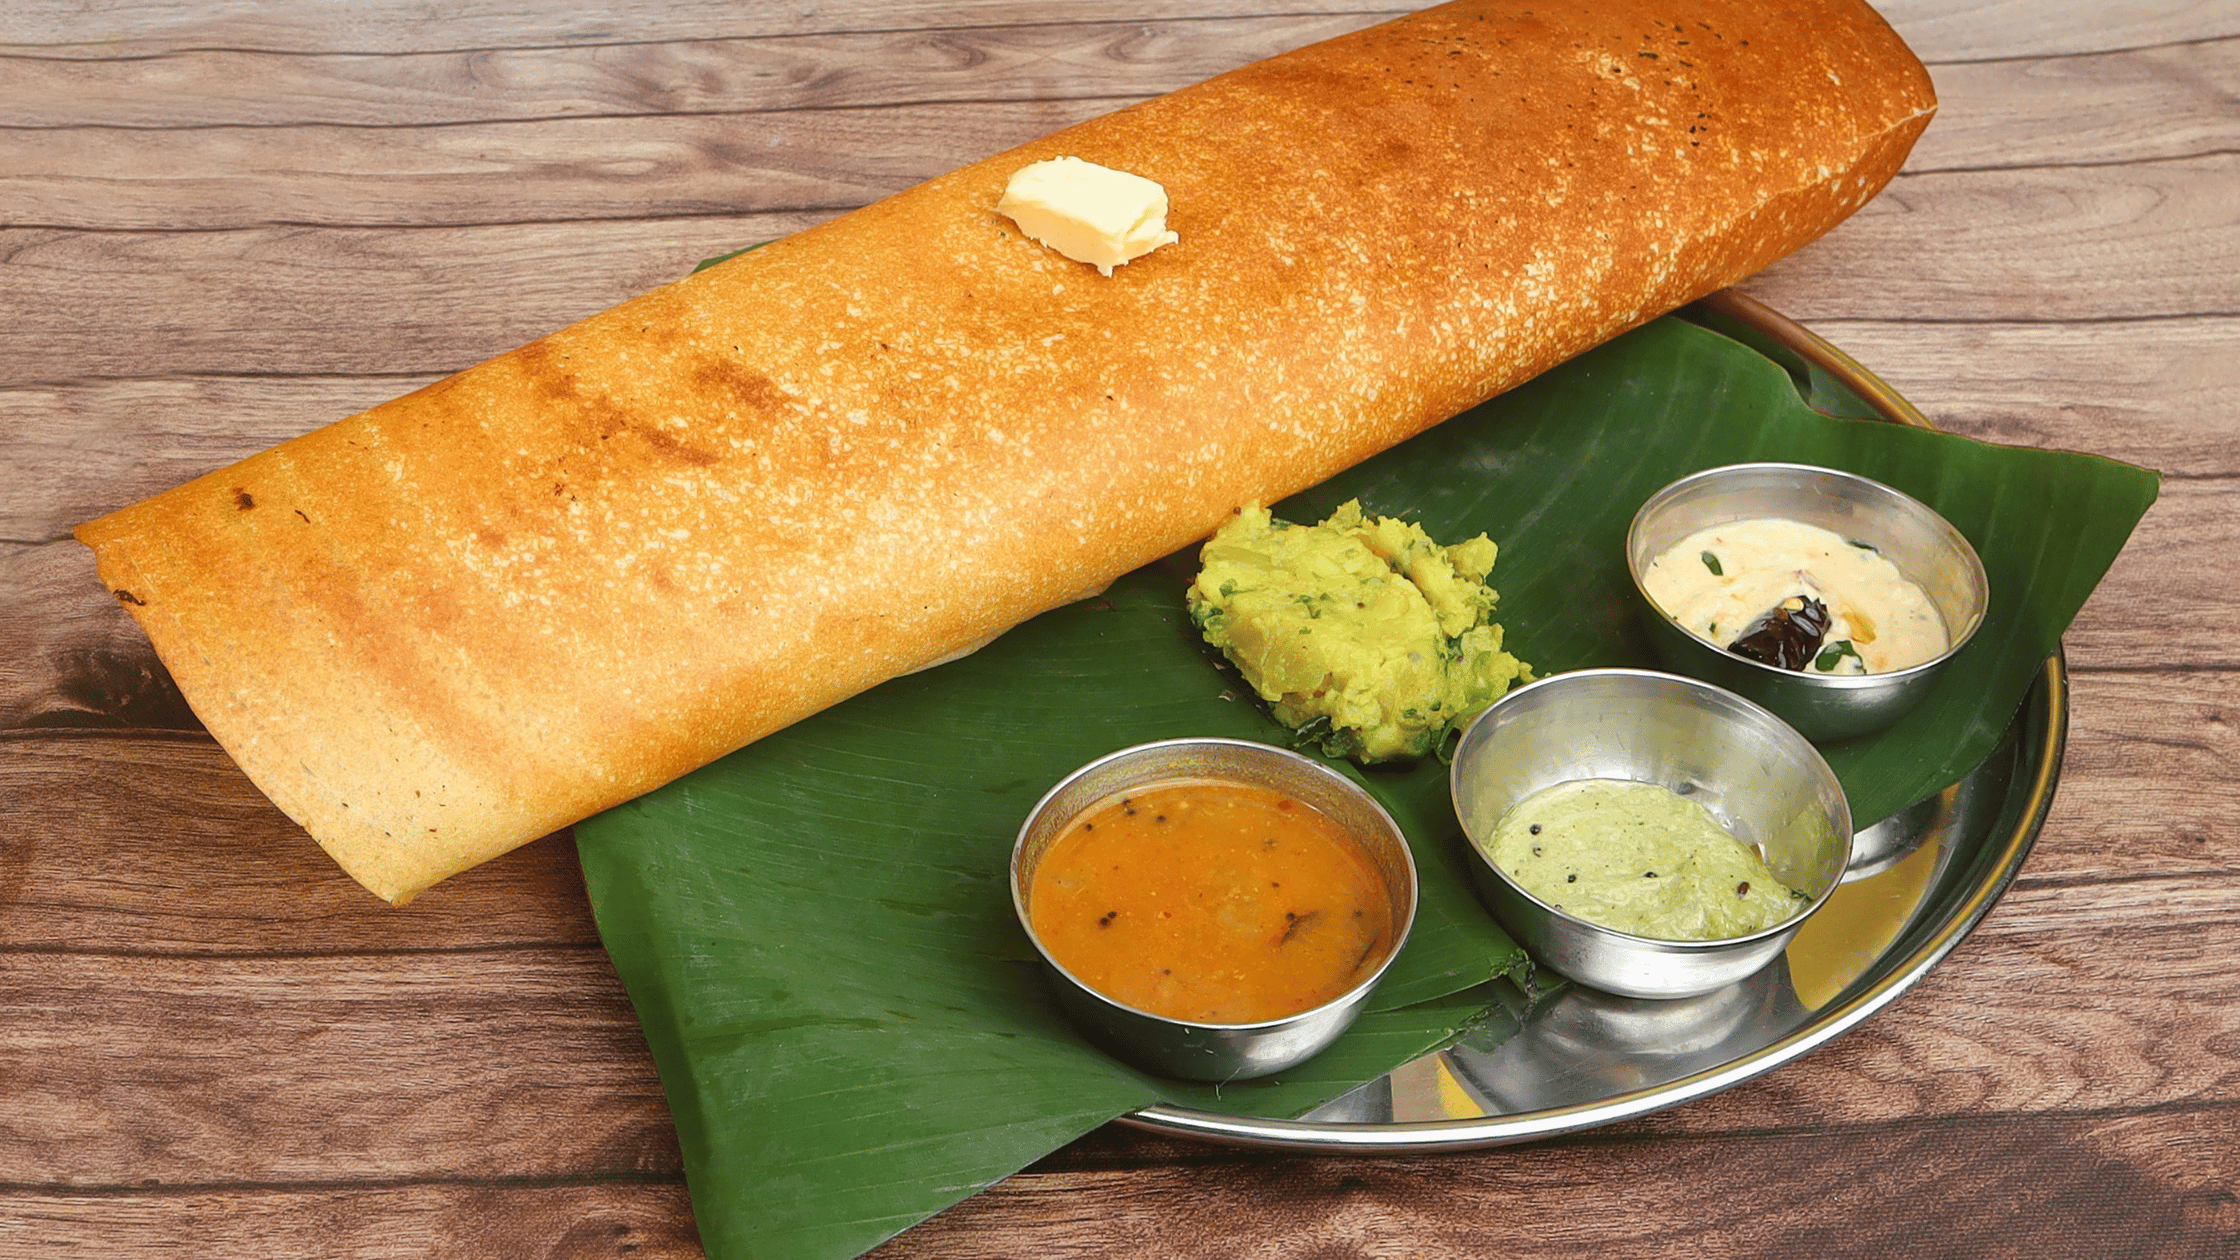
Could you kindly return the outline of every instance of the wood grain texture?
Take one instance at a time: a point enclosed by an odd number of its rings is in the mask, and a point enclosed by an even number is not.
[[[2240,59],[2231,40],[2210,40],[2093,55],[1952,63],[1932,68],[1941,105],[1939,118],[1908,161],[1914,171],[2102,164],[2151,160],[2229,151],[2240,146],[2240,113],[2233,106],[2240,93]]]
[[[293,127],[86,131],[73,128],[0,132],[0,164],[21,174],[14,221],[28,226],[99,230],[230,229],[267,225],[367,227],[655,219],[860,206],[985,156],[1120,107],[1127,99],[1094,98],[1051,102],[899,105],[881,109],[472,123],[432,128]]]
[[[12,950],[0,955],[0,989],[8,995],[11,1020],[0,1036],[0,1072],[12,1097],[0,1120],[0,1183],[60,1188],[141,1183],[197,1184],[578,1177],[677,1173],[681,1159],[637,1021],[600,950],[545,948],[284,957],[114,955]],[[580,1096],[586,1079],[600,1082],[595,1103]]]
[[[345,18],[317,0],[133,0],[90,7],[67,0],[22,0],[0,17],[0,42],[46,57],[79,59],[161,55],[183,49],[226,48],[289,52],[404,54],[451,49],[780,37],[805,34],[977,27],[1035,27],[1050,21],[1051,7],[1028,0],[850,0],[808,8],[733,5],[720,0],[620,0],[581,9],[567,6],[452,12],[433,23],[413,0],[385,0],[353,6]],[[2021,0],[1885,0],[1879,7],[1921,57],[1930,62],[2074,54],[2240,35],[2240,19],[2221,0],[2135,0],[2073,9]],[[1066,11],[1072,22],[1226,18],[1253,13],[1250,3],[1207,4],[1196,0],[1081,0]],[[1284,13],[1396,16],[1408,7],[1348,4],[1338,0],[1287,0]]]
[[[271,223],[376,226],[695,216],[716,213],[852,207],[1020,142],[1228,67],[1168,52],[1178,40],[1151,40],[1153,59],[1136,61],[1109,27],[1042,54],[1078,94],[1054,95],[1047,80],[1019,72],[1023,51],[998,58],[970,47],[940,54],[985,81],[896,102],[879,100],[921,70],[914,46],[826,51],[826,64],[704,71],[692,65],[596,63],[617,85],[618,100],[539,99],[513,112],[468,106],[509,90],[536,95],[545,77],[574,78],[552,66],[485,68],[478,53],[425,68],[435,83],[413,94],[414,104],[445,86],[460,105],[418,125],[408,102],[364,101],[352,120],[316,106],[332,93],[307,83],[305,117],[189,124],[158,104],[198,85],[195,75],[236,94],[263,68],[217,64],[180,74],[175,59],[111,63],[144,74],[159,64],[167,73],[113,104],[133,122],[69,118],[49,102],[85,99],[102,84],[0,86],[0,109],[18,92],[28,113],[56,115],[47,125],[0,129],[0,164],[17,178],[15,224],[105,230],[245,227]],[[2240,123],[2232,104],[2240,75],[2240,39],[2096,56],[1947,66],[1937,75],[1943,115],[1908,165],[1912,172],[2131,164],[2233,152]],[[835,108],[797,92],[739,102],[730,79],[800,81],[817,93],[856,81],[850,50],[893,76]],[[1246,61],[1288,41],[1264,24],[1243,35],[1181,42],[1181,48],[1229,50],[1217,63]],[[285,59],[359,82],[380,59]],[[1069,59],[1128,67],[1128,76],[1107,82],[1062,75]],[[78,62],[27,62],[41,73],[71,75]],[[709,99],[679,99],[666,86],[678,79]],[[649,60],[670,45],[631,46],[632,59]],[[2041,141],[2018,148],[2002,139],[2020,134]]]
[[[0,8],[0,348],[0,1255],[687,1256],[699,1254],[665,1101],[590,917],[567,836],[528,846],[400,912],[372,906],[206,739],[66,531],[70,525],[475,362],[680,275],[701,257],[792,232],[895,187],[1072,119],[1400,11],[1329,3],[912,0],[781,7],[680,0],[462,8],[377,0],[341,11],[321,0],[33,0]],[[1864,213],[1747,286],[1875,368],[1942,426],[1986,440],[2093,451],[2164,470],[2164,495],[2066,639],[2073,686],[2069,752],[2054,810],[2022,875],[1975,935],[1893,1007],[1808,1058],[1693,1105],[1549,1144],[1436,1157],[1337,1159],[1219,1149],[1108,1127],[886,1245],[880,1256],[2240,1256],[2240,992],[2229,961],[2240,945],[2240,663],[2224,630],[2240,611],[2240,166],[2240,10],[2218,0],[1886,0],[1884,12],[1932,66],[1944,107],[1903,177]]]
[[[2237,374],[2229,350],[2240,341],[2240,317],[2183,317],[2178,319],[2060,323],[1929,325],[1897,321],[1820,320],[1815,327],[1929,412],[1939,427],[1983,440],[2030,446],[2074,445],[2087,434],[2093,450],[2185,478],[2240,468],[2240,415],[2222,398]],[[11,455],[0,467],[0,538],[42,543],[64,537],[69,527],[439,378],[431,373],[388,376],[275,375],[84,379],[0,388],[0,443]]]
[[[291,1120],[299,1079],[335,1095],[362,1074],[376,1095],[394,1083],[366,1062],[443,1063],[439,1084],[479,1095],[514,1087],[520,1073],[485,1062],[547,1065],[558,1077],[639,1078],[636,1109],[660,1112],[626,1008],[598,951],[566,839],[551,839],[469,874],[457,896],[374,917],[301,835],[203,738],[91,733],[0,742],[0,820],[12,834],[50,835],[64,818],[75,828],[65,841],[10,846],[0,860],[0,970],[14,1009],[51,1012],[0,1036],[0,1053],[24,1056],[4,1074],[26,1090],[12,1143],[0,1118],[0,1182],[29,1179],[3,1152],[41,1132],[52,1145],[32,1161],[91,1160],[71,1181],[119,1180],[134,1152],[99,1153],[109,1115],[243,1102],[163,1098],[181,1067],[218,1057],[211,1048],[253,1026],[271,1066],[242,1069],[261,1080],[236,1139]],[[2240,871],[2229,850],[2178,832],[2165,847],[2076,833],[2060,811],[2025,874],[1984,927],[1907,1001],[1923,1008],[1902,1024],[1879,1021],[1765,1083],[1647,1122],[1658,1131],[1737,1131],[1803,1123],[1793,1086],[1845,1071],[1877,1083],[1838,1100],[1843,1123],[1889,1122],[1916,1115],[2077,1107],[2163,1105],[2240,1088],[2240,977],[2227,966],[2227,942],[2240,927]],[[89,1123],[37,1113],[55,1069],[84,1074],[86,1059],[60,1067],[63,1044],[131,1069],[100,1076],[118,1100]],[[2143,1018],[2127,976],[2157,979],[2155,1014]],[[554,1013],[563,1002],[598,1035],[571,1038]],[[395,1115],[421,1123],[430,1101],[413,1095]],[[460,1152],[410,1139],[429,1161],[462,1159]],[[208,1169],[160,1169],[163,1180],[208,1180]],[[482,1038],[484,1053],[455,1056],[455,1038]],[[216,1120],[173,1126],[205,1133]],[[2222,793],[2240,793],[2227,768]]]
[[[0,588],[13,596],[0,606],[0,723],[60,727],[124,725],[189,728],[197,726],[146,645],[97,579],[87,553],[65,538],[0,556]],[[2240,597],[2229,586],[2192,580],[2200,557],[2240,550],[2240,521],[2231,510],[2234,478],[2221,474],[2170,479],[2144,526],[2117,560],[2065,639],[2072,665],[2084,670],[2152,668],[2153,662],[2181,662],[2186,672],[2240,670],[2240,656],[2223,628],[2240,612]]]
[[[2066,322],[1933,323],[1817,320],[1815,330],[1843,348],[1924,409],[1938,427],[1988,441],[2037,447],[2080,448],[2158,469],[2173,477],[2217,477],[2240,469],[2240,411],[2231,406],[2228,394],[2240,377],[2231,349],[2240,343],[2240,317],[2214,316]]]
[[[97,731],[0,734],[0,833],[15,837],[0,847],[0,951],[97,951],[138,955],[244,955],[268,953],[422,952],[543,946],[589,949],[598,943],[570,836],[560,833],[479,868],[459,884],[460,897],[430,900],[387,915],[366,915],[363,892],[337,870],[309,838],[262,795],[207,734]]]
[[[1328,16],[1073,24],[519,49],[482,49],[401,55],[324,55],[185,49],[160,58],[0,58],[0,112],[12,131],[71,131],[81,148],[61,156],[74,171],[132,171],[148,140],[117,136],[115,148],[85,151],[86,129],[218,130],[202,144],[220,152],[237,129],[306,129],[329,139],[345,128],[405,130],[468,124],[582,122],[663,115],[716,117],[738,135],[767,137],[777,111],[1084,100],[1106,103],[1169,91],[1268,55],[1382,20],[1381,13]],[[2076,56],[1953,62],[1932,67],[1943,112],[1910,161],[1915,170],[2142,160],[2233,148],[2240,123],[2230,104],[2240,88],[2240,64],[2225,39]],[[0,138],[0,148],[27,170],[57,139],[33,134]],[[828,125],[835,139],[848,138],[845,121]]]
[[[2188,672],[2240,669],[2240,647],[2222,641],[2215,628],[2220,608],[2230,607],[2219,583],[2200,582],[2206,558],[2232,554],[2240,544],[2240,521],[2233,512],[2235,477],[2219,476],[2165,481],[2159,502],[2149,511],[2155,527],[2138,531],[2087,604],[2091,617],[2080,616],[2064,640],[2079,666],[2136,669],[2159,662]]]
[[[2092,53],[2110,50],[2200,42],[2240,34],[2240,15],[2218,0],[2119,0],[2090,9],[2074,10],[2022,0],[1885,0],[1876,6],[1922,56],[1931,61],[1984,61]]]
[[[1052,7],[1021,0],[845,0],[811,9],[727,3],[723,0],[624,0],[592,7],[527,6],[511,11],[456,11],[433,23],[408,0],[385,0],[354,6],[344,21],[317,0],[218,0],[135,0],[90,11],[67,0],[34,0],[9,7],[0,27],[0,44],[44,57],[79,59],[162,55],[181,50],[218,48],[322,54],[409,54],[446,50],[756,39],[968,28],[1034,29],[1051,23]],[[1115,23],[1172,20],[1204,21],[1266,15],[1271,9],[1246,0],[1212,4],[1187,0],[1077,0],[1061,15],[1071,23]],[[1305,0],[1276,10],[1285,16],[1360,15],[1379,20],[1410,11],[1408,6]]]
[[[43,312],[37,330],[0,348],[0,387],[96,377],[287,373],[360,375],[460,369],[679,276],[702,258],[798,230],[830,214],[807,212],[671,219],[338,230],[275,227],[127,234],[0,228],[0,305]],[[2230,291],[2240,286],[2240,206],[2226,192],[2240,176],[2240,157],[2217,156],[2071,171],[1974,172],[1904,176],[1852,220],[1742,287],[1797,319],[1907,321],[2021,323],[2240,315]]]
[[[441,1184],[490,1174],[455,1166],[458,1159],[510,1160],[508,1177],[620,1176],[599,1158],[655,1148],[666,1117],[626,1010],[595,950],[462,948],[462,938],[500,938],[483,916],[525,901],[582,910],[567,855],[526,850],[463,881],[459,898],[368,920],[357,897],[287,827],[213,747],[197,740],[88,736],[12,741],[0,761],[0,831],[39,835],[63,817],[78,823],[69,846],[8,853],[0,989],[23,1022],[0,1034],[0,1079],[13,1087],[0,1144],[28,1166],[0,1166],[0,1182],[26,1187],[57,1175],[71,1190],[156,1179],[166,1184],[238,1183],[241,1194],[292,1194],[304,1161],[346,1181],[357,1157],[389,1178]],[[2156,1109],[2232,1094],[2240,1077],[2240,1002],[2224,947],[2240,914],[2234,872],[2175,878],[2162,854],[2146,854],[2152,875],[2065,880],[2065,830],[2057,817],[2025,877],[1980,933],[1892,1014],[1751,1087],[1633,1125],[1643,1135],[1739,1134],[1915,1124],[1924,1116]],[[518,1130],[558,1112],[595,1126],[570,1083],[599,1079],[595,1102],[616,1110],[590,1146]],[[150,815],[175,811],[208,825],[151,851]],[[559,1149],[567,1172],[520,1171],[525,1153]],[[257,885],[200,882],[216,871],[266,867]],[[528,922],[521,938],[577,936],[576,924]],[[1061,1183],[1065,1220],[1081,1209],[1071,1183]],[[2139,976],[2154,977],[2152,1009],[2138,1005]],[[272,903],[318,893],[286,917]],[[301,1115],[312,1101],[326,1117],[307,1131]],[[2179,925],[2108,931],[2132,918],[2164,924]],[[337,1123],[354,1135],[337,1152]]]
[[[810,210],[684,218],[338,230],[272,227],[115,234],[43,229],[0,229],[0,306],[42,312],[38,326],[0,348],[0,386],[98,377],[273,373],[356,374],[457,370],[681,275],[701,258],[796,231],[831,214]],[[2240,315],[2231,293],[2240,288],[2240,206],[2227,191],[2240,179],[2240,155],[2213,155],[2117,166],[1904,175],[1860,214],[1743,287],[1804,321],[1858,320],[2018,323]]]
[[[124,725],[180,730],[200,727],[153,650],[101,582],[85,549],[62,540],[0,554],[0,703],[0,729]]]
[[[47,1192],[0,1186],[0,1253],[30,1256],[81,1250],[108,1256],[186,1255],[320,1257],[324,1260],[374,1260],[397,1256],[491,1257],[500,1260],[685,1260],[703,1255],[690,1221],[687,1192],[674,1177],[398,1184],[336,1184],[230,1187],[130,1186]]]
[[[118,234],[0,227],[0,308],[38,311],[37,350],[19,343],[0,349],[0,386],[96,378],[205,375],[432,373],[458,371],[684,275],[702,259],[799,231],[837,212],[566,224],[333,230],[273,227]]]
[[[0,115],[18,127],[292,127],[307,124],[401,128],[477,123],[668,114],[739,116],[779,110],[823,110],[947,102],[1034,102],[1147,96],[1173,90],[1262,58],[1385,20],[1380,12],[980,27],[517,48],[484,48],[401,54],[299,54],[228,49],[182,49],[159,58],[17,57],[0,80]]]
[[[2185,871],[2240,871],[2240,737],[2240,672],[2225,668],[2147,666],[2074,670],[2070,747],[2045,844],[2033,856],[2030,873],[2071,883],[2137,878],[2140,874]]]
[[[2226,191],[2240,183],[2240,152],[2101,166],[1904,173],[1870,205],[1811,247],[1777,263],[1746,286],[1753,295],[1798,320],[1873,319],[1948,322],[2041,322],[2237,314],[2232,297],[2240,283],[2240,205]],[[1829,274],[1846,278],[1840,287],[1825,283]]]
[[[2202,1104],[2137,1115],[2081,1115],[1992,1123],[1968,1120],[1860,1130],[1843,1127],[1642,1143],[1619,1135],[1468,1156],[1363,1160],[1208,1156],[1152,1170],[1039,1168],[965,1203],[870,1254],[884,1260],[939,1256],[956,1260],[1020,1256],[1337,1257],[1648,1257],[1696,1260],[1823,1255],[1898,1257],[2229,1257],[2240,1215],[2228,1182],[2240,1148],[2231,1107]],[[1624,1186],[1623,1196],[1581,1198],[1580,1186]]]
[[[245,377],[199,376],[38,384],[0,391],[0,444],[11,456],[0,468],[0,538],[41,543],[66,537],[68,528],[323,425],[441,379],[434,372],[373,377]]]

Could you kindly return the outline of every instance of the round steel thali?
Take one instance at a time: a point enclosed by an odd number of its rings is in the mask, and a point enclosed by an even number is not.
[[[1419,1059],[1296,1120],[1269,1120],[1158,1104],[1121,1118],[1122,1123],[1171,1135],[1249,1145],[1341,1151],[1398,1152],[1472,1148],[1536,1140],[1644,1115],[1723,1090],[1809,1053],[1864,1021],[1919,981],[1974,929],[2019,871],[2042,826],[2058,780],[2067,727],[2067,675],[2059,652],[2049,657],[1999,746],[1969,776],[1859,835],[1876,856],[1836,893],[1771,967],[1729,988],[1680,1002],[1621,998],[1570,985],[1531,999],[1496,981],[1497,1004],[1489,1018],[1448,1049]],[[1927,417],[1842,351],[1755,300],[1728,290],[1699,301],[1694,311],[1780,347],[1886,422],[1930,428]]]

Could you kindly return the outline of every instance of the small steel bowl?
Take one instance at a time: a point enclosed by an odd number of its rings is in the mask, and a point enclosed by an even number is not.
[[[1717,684],[1773,710],[1811,740],[1835,741],[1884,729],[1916,705],[1981,624],[1988,605],[1988,580],[1974,548],[1944,517],[1908,495],[1856,474],[1805,465],[1760,462],[1711,469],[1677,480],[1647,499],[1634,517],[1626,542],[1627,563],[1660,659],[1670,669]],[[1677,542],[1700,529],[1767,516],[1804,522],[1873,546],[1923,588],[1942,616],[1951,640],[1946,652],[1922,664],[1881,674],[1835,675],[1785,670],[1734,653],[1690,633],[1654,602],[1642,586],[1642,576],[1651,562]]]
[[[1157,1073],[1196,1081],[1230,1081],[1264,1076],[1295,1066],[1327,1047],[1352,1023],[1406,942],[1417,906],[1417,871],[1405,837],[1387,812],[1362,788],[1324,764],[1278,747],[1238,740],[1193,737],[1150,743],[1118,751],[1083,766],[1052,788],[1033,809],[1018,835],[1009,867],[1016,916],[1050,972],[1059,1002],[1078,1028],[1108,1052]],[[1036,935],[1028,911],[1028,894],[1039,860],[1072,820],[1114,794],[1156,784],[1195,780],[1226,780],[1274,787],[1321,811],[1350,833],[1376,861],[1390,896],[1395,939],[1381,964],[1349,992],[1313,1008],[1282,1018],[1242,1024],[1187,1023],[1134,1008],[1101,995],[1054,960]]]
[[[1540,965],[1595,989],[1639,998],[1680,998],[1705,994],[1745,978],[1772,961],[1842,880],[1853,844],[1849,805],[1831,769],[1809,742],[1766,709],[1702,681],[1645,670],[1605,669],[1560,674],[1512,691],[1482,713],[1463,734],[1450,769],[1454,805],[1466,833],[1473,879],[1492,912]],[[1660,940],[1626,933],[1565,913],[1520,888],[1482,852],[1499,821],[1512,807],[1544,788],[1583,778],[1655,782],[1704,806],[1741,841],[1754,846],[1781,881],[1810,900],[1784,924],[1745,936],[1707,941]]]

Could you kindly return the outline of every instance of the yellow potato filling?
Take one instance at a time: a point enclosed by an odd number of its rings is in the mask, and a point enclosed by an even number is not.
[[[1488,583],[1498,549],[1484,534],[1447,547],[1434,542],[1419,525],[1393,518],[1367,518],[1353,500],[1316,526],[1279,521],[1257,504],[1242,508],[1205,544],[1201,571],[1188,593],[1191,613],[1207,642],[1220,649],[1282,722],[1336,754],[1374,761],[1424,756],[1515,683],[1531,679],[1529,665],[1503,649],[1503,628],[1490,619],[1498,597]]]

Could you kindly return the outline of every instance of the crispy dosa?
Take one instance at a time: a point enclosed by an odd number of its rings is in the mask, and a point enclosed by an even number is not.
[[[1888,26],[1858,0],[1608,2],[1454,3],[1271,59],[979,162],[639,298],[464,372],[79,528],[206,726],[261,788],[367,888],[399,905],[433,882],[656,786],[833,703],[983,640],[1205,535],[1233,507],[1295,492],[1628,328],[1760,269],[1856,210],[1891,178],[1935,107],[1928,76]],[[1014,170],[1072,155],[1163,183],[1179,240],[1106,276],[1029,241],[993,209]]]

